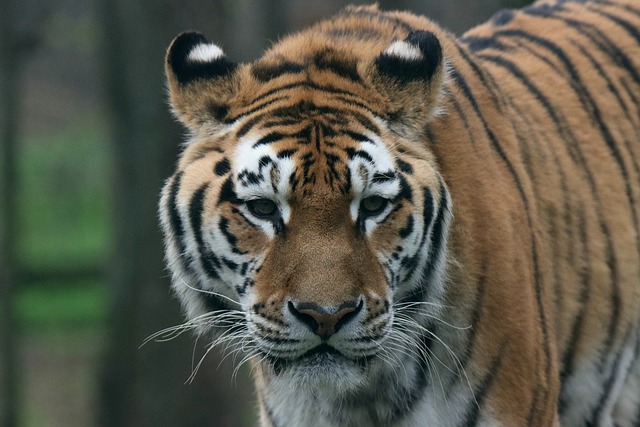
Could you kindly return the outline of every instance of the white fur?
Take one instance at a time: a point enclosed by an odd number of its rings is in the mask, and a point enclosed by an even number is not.
[[[399,190],[399,183],[397,179],[386,182],[378,183],[372,181],[374,174],[387,172],[395,169],[393,157],[384,143],[377,137],[369,135],[369,140],[360,144],[359,150],[366,152],[374,161],[370,162],[358,156],[354,157],[348,164],[354,196],[350,206],[351,217],[354,222],[357,220],[359,213],[359,207],[362,199],[372,196],[378,196],[390,199],[396,196]],[[366,221],[365,226],[365,231],[367,235],[371,234],[377,224],[373,218]],[[378,216],[378,222],[384,218],[391,209],[390,205],[387,210]],[[367,170],[367,181],[364,182],[360,173],[361,169]]]
[[[223,51],[216,45],[212,43],[208,44],[203,43],[195,46],[189,53],[186,59],[191,62],[200,62],[202,63],[213,62],[219,59],[225,55]]]
[[[620,424],[626,426],[625,422],[631,422],[629,418],[636,415],[631,411],[619,405],[623,404],[632,405],[640,399],[638,394],[640,381],[638,372],[633,372],[633,365],[637,369],[640,364],[639,359],[633,360],[635,350],[630,346],[622,350],[622,358],[615,373],[611,372],[616,360],[615,355],[609,355],[606,359],[604,370],[600,365],[600,356],[598,352],[594,352],[587,358],[583,358],[576,366],[575,372],[567,381],[563,391],[564,395],[569,398],[571,403],[561,419],[562,425],[582,425],[586,419],[601,402],[601,394],[604,386],[612,375],[614,375],[614,383],[609,395],[605,396],[606,401],[596,425],[613,425],[613,419],[617,412],[621,412],[620,416],[615,417]]]
[[[640,358],[636,358],[630,366],[626,377],[624,386],[619,392],[618,400],[613,410],[613,416],[621,426],[631,426],[635,421],[636,413],[637,409],[640,405]]]
[[[233,166],[236,176],[245,170],[258,174],[260,170],[260,158],[269,157],[273,162],[270,166],[264,167],[262,172],[267,178],[260,183],[245,187],[236,183],[236,193],[241,200],[249,200],[259,198],[264,198],[276,202],[281,213],[285,224],[289,221],[290,213],[290,207],[288,203],[289,190],[288,185],[288,177],[294,167],[292,159],[278,159],[277,154],[271,145],[266,144],[253,147],[260,137],[248,136],[238,142],[234,155]],[[260,228],[272,239],[276,232],[271,222],[256,219],[253,223]],[[277,186],[278,194],[274,193],[269,172],[274,167],[278,168],[280,179]],[[252,217],[243,205],[241,209],[250,220]]]
[[[425,59],[422,53],[418,47],[409,43],[405,41],[395,41],[383,52],[388,55],[397,57],[405,60],[414,61],[419,61]]]

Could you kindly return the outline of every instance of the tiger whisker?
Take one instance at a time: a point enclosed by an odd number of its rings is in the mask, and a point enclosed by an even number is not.
[[[406,325],[428,334],[441,344],[443,347],[452,358],[458,371],[457,375],[462,374],[474,400],[476,399],[474,391],[467,373],[462,363],[459,358],[451,348],[436,334],[432,331],[419,324],[413,319],[400,314],[396,319],[400,320],[400,324],[404,323]],[[453,373],[444,363],[443,366]]]
[[[182,278],[180,278],[180,280],[184,286],[196,292],[203,293],[209,295],[213,295],[226,300],[238,306],[242,305],[237,301],[223,294],[210,290],[199,289],[194,287],[190,285]]]
[[[145,338],[139,348],[145,345],[150,341],[163,342],[169,341],[178,337],[184,333],[192,330],[196,330],[203,326],[227,326],[236,324],[238,320],[244,319],[244,313],[240,311],[234,312],[230,312],[226,311],[220,311],[208,312],[194,318],[183,323],[163,329],[152,334]]]
[[[466,330],[471,328],[473,326],[469,325],[465,326],[461,326],[455,325],[444,320],[432,314],[424,312],[425,311],[420,311],[418,307],[408,306],[402,307],[398,307],[394,305],[396,312],[400,312],[405,313],[405,312],[418,314],[425,317],[435,320],[438,322],[455,329],[462,330]]]

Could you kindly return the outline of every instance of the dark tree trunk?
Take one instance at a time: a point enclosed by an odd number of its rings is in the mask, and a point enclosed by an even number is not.
[[[164,52],[175,33],[168,1],[150,0],[102,0],[100,15],[104,23],[104,68],[106,87],[106,101],[112,129],[112,146],[115,168],[113,175],[113,252],[109,268],[110,308],[101,374],[98,425],[103,427],[243,426],[244,414],[233,414],[233,407],[243,412],[242,402],[250,403],[232,387],[229,373],[216,374],[215,357],[210,357],[193,385],[184,385],[190,374],[193,338],[184,336],[169,342],[147,344],[139,349],[144,338],[160,329],[182,322],[177,300],[171,298],[169,281],[164,269],[162,241],[157,220],[157,203],[163,180],[169,176],[174,165],[181,139],[180,131],[168,113],[163,72]],[[223,414],[229,414],[233,417],[224,419]]]
[[[104,22],[104,45],[107,106],[111,121],[114,162],[112,193],[113,210],[113,252],[109,267],[110,314],[108,320],[101,383],[101,404],[99,410],[99,426],[179,426],[182,403],[178,395],[185,376],[175,369],[176,352],[181,352],[188,361],[189,348],[178,348],[170,343],[162,346],[151,345],[138,349],[144,338],[162,327],[178,322],[177,306],[169,300],[169,284],[163,269],[162,246],[156,218],[156,207],[160,187],[174,160],[179,138],[166,111],[163,95],[164,84],[162,75],[163,53],[168,41],[161,30],[167,19],[160,1],[104,0],[101,11]]]
[[[13,45],[8,15],[2,12],[0,20],[0,171],[0,425],[7,427],[16,427],[20,404],[19,400],[17,343],[18,339],[18,326],[15,320],[14,306],[16,283],[16,255],[15,251],[16,209],[16,157],[18,124],[19,120],[18,96],[21,80],[21,60]]]
[[[18,9],[17,2],[8,0],[4,5],[0,18],[0,426],[13,427],[18,425],[21,406],[19,349],[19,326],[16,320],[15,307],[15,296],[18,285],[18,262],[16,249],[17,237],[17,154],[21,114],[20,107],[20,94],[22,89],[24,65],[28,55],[35,47],[40,19],[33,18],[44,18],[40,9],[30,10],[28,14]]]

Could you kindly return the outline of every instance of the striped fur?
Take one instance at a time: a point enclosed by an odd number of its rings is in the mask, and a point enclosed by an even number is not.
[[[457,39],[423,17],[369,7],[348,8],[332,19],[281,40],[252,64],[235,64],[199,33],[183,33],[169,48],[166,68],[173,111],[190,133],[174,175],[165,183],[160,208],[168,266],[191,327],[232,351],[243,351],[253,368],[263,426],[640,426],[640,2],[636,0],[571,1],[543,0],[519,11],[504,11]]]

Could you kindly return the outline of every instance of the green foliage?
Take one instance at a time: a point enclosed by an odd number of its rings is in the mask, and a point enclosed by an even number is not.
[[[25,277],[39,276],[37,283],[24,283],[18,294],[17,311],[21,326],[32,329],[76,327],[98,325],[104,321],[106,309],[105,288],[99,277],[92,279],[81,279],[64,273],[67,269],[71,272],[80,270],[99,271],[104,264],[109,242],[109,202],[111,159],[105,127],[97,115],[80,122],[76,125],[59,133],[29,138],[19,149],[18,180],[17,186],[18,212],[17,248],[20,268]],[[55,277],[47,278],[51,272],[58,272]]]
[[[54,286],[50,283],[34,284],[25,288],[18,294],[17,303],[18,320],[24,329],[41,331],[45,330],[84,327],[94,327],[102,324],[106,316],[106,306],[105,287],[98,283],[82,282],[77,282],[67,286]]]
[[[55,135],[32,138],[21,147],[19,155],[18,212],[19,221],[18,230],[18,254],[21,266],[26,269],[44,269],[68,265],[92,265],[103,261],[107,249],[109,209],[109,172],[111,164],[105,129],[99,119],[91,118],[72,128]]]

